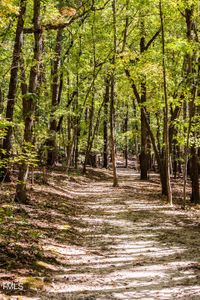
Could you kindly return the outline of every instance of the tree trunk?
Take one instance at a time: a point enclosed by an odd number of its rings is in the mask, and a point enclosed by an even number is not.
[[[0,114],[2,114],[4,109],[4,98],[3,93],[1,87],[0,88]]]
[[[55,58],[53,63],[52,76],[52,104],[51,115],[50,126],[49,137],[47,141],[48,150],[47,157],[47,165],[50,166],[54,166],[56,162],[57,154],[56,140],[57,124],[57,120],[54,114],[55,114],[57,108],[60,102],[59,95],[61,95],[62,83],[60,86],[59,83],[59,77],[60,79],[59,73],[61,65],[62,43],[62,35],[63,29],[59,29],[57,33],[55,52]]]
[[[34,15],[33,19],[34,33],[34,41],[35,45],[34,50],[34,63],[30,70],[29,85],[28,96],[27,94],[24,100],[24,110],[25,116],[24,123],[25,121],[24,138],[24,152],[26,155],[27,150],[32,144],[32,139],[33,135],[32,131],[33,127],[33,121],[35,106],[35,100],[37,96],[38,79],[41,56],[42,38],[40,22],[40,0],[34,0]],[[17,202],[24,203],[28,203],[28,198],[26,188],[29,169],[28,163],[24,159],[19,169],[18,184],[17,182],[16,190],[15,201]]]
[[[85,154],[85,158],[83,166],[83,174],[87,173],[86,172],[86,168],[88,161],[89,155],[92,148],[93,141],[92,140],[93,122],[95,110],[94,101],[95,103],[95,83],[96,65],[96,49],[95,30],[96,14],[94,10],[93,14],[92,31],[92,36],[93,54],[93,77],[92,90],[91,101],[89,109],[89,124],[88,129],[87,148]]]
[[[143,106],[141,109],[141,111],[142,113],[145,121],[149,136],[150,137],[154,152],[160,174],[160,180],[162,188],[162,194],[165,195],[167,194],[167,187],[166,174],[166,170],[161,153],[160,153],[156,144],[156,140],[150,126],[149,121],[148,114],[147,116],[146,110]],[[130,73],[126,68],[125,71],[125,72],[131,83],[131,84],[133,91],[133,92],[138,103],[140,104],[141,102],[140,96],[137,90],[137,88],[133,79],[131,78]]]
[[[111,155],[113,174],[113,186],[116,187],[118,186],[118,181],[116,165],[116,151],[115,132],[115,72],[116,52],[117,43],[116,26],[116,0],[113,0],[112,6],[113,12],[113,28],[114,32],[113,43],[113,60],[112,58],[113,70],[111,76],[111,86],[110,105],[110,129],[111,149]]]
[[[167,194],[167,198],[168,202],[172,207],[172,193],[171,189],[170,170],[170,158],[169,139],[169,109],[167,91],[166,71],[165,54],[165,39],[164,24],[164,20],[162,6],[162,1],[160,0],[159,4],[160,8],[160,19],[161,23],[162,41],[162,51],[163,77],[163,86],[165,105],[164,124],[164,139],[165,143],[164,152],[165,162],[164,164],[166,172],[166,176]]]
[[[147,130],[145,120],[143,114],[141,110],[141,144],[140,161],[140,179],[143,180],[147,180],[148,178],[149,154],[148,156],[147,143],[148,132]],[[141,98],[140,96],[142,106],[145,107],[146,99],[146,83],[145,76],[142,80],[141,87]],[[144,27],[144,23],[142,22],[141,26],[141,30],[142,36],[140,42],[140,53],[142,54],[145,50],[145,38]]]
[[[99,125],[101,118],[101,111],[104,103],[104,99],[100,106],[97,114],[96,122],[94,128],[92,133],[91,131],[91,134],[88,146],[87,147],[86,157],[85,162],[87,158],[87,162],[89,161],[90,153],[92,149],[96,133],[98,132]],[[96,162],[93,166],[95,165],[96,168]],[[86,165],[85,167],[85,172],[86,170]],[[83,170],[84,172],[84,169]]]
[[[26,0],[21,0],[20,3],[20,8],[18,18],[17,26],[16,30],[14,47],[13,52],[11,68],[10,77],[9,87],[7,99],[6,118],[9,122],[13,121],[14,108],[17,88],[18,76],[20,56],[23,40],[24,17],[26,12]],[[6,136],[5,137],[3,141],[3,152],[2,159],[9,159],[10,155],[11,148],[12,132],[12,125],[10,125],[7,130]],[[9,183],[10,179],[10,176],[9,167],[7,167],[0,170],[0,180],[8,181]]]
[[[191,167],[190,174],[192,185],[192,191],[191,198],[191,202],[196,204],[200,204],[200,199],[199,182],[199,164],[198,160],[197,151],[194,145],[193,147],[192,145],[191,150]]]
[[[125,168],[128,168],[128,135],[127,137],[128,130],[129,118],[128,107],[128,103],[126,103],[126,113],[124,121],[124,127],[125,139],[124,152],[125,164]]]
[[[195,101],[197,92],[197,83],[195,79],[196,76],[199,77],[199,70],[195,77],[196,69],[196,54],[194,51],[192,55],[187,53],[186,60],[186,64],[187,86],[190,91],[190,99],[188,104],[185,100],[184,112],[184,116],[186,120],[187,114],[189,114],[189,122],[187,130],[187,139],[186,144],[184,150],[184,176],[183,199],[183,205],[185,208],[186,202],[186,196],[187,178],[188,174],[190,175],[192,186],[191,202],[196,203],[200,203],[199,184],[199,170],[198,172],[199,165],[198,161],[196,145],[192,145],[190,148],[191,155],[190,164],[188,158],[189,153],[190,137],[193,119],[196,113],[196,105]],[[193,22],[193,15],[194,11],[193,8],[188,8],[185,10],[185,14],[187,33],[187,39],[190,44],[193,39],[192,29],[196,26]],[[193,131],[193,137],[195,137],[195,133]]]
[[[108,74],[105,79],[105,87],[104,104],[104,112],[103,129],[103,166],[104,168],[108,168],[108,118],[108,106],[109,102],[110,84],[110,80]]]
[[[91,105],[89,109],[89,122],[88,131],[87,146],[85,154],[85,158],[83,166],[83,174],[87,173],[86,172],[86,167],[88,163],[88,160],[91,149],[90,148],[92,136],[93,126],[94,109],[94,90],[92,94]]]
[[[72,137],[72,127],[71,116],[68,116],[67,119],[67,148],[66,153],[67,151],[66,166],[66,170],[68,173],[70,166],[72,157],[70,156],[72,156],[73,144],[74,139]]]

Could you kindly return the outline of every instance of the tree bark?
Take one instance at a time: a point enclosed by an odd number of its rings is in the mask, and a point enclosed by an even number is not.
[[[20,3],[20,8],[18,18],[16,31],[15,36],[15,40],[12,58],[9,87],[7,99],[6,116],[7,121],[12,122],[13,118],[15,102],[17,88],[18,76],[20,56],[21,51],[23,42],[24,16],[25,18],[26,8],[26,0],[21,0]],[[3,154],[1,158],[4,159],[9,159],[12,145],[12,125],[10,125],[7,130],[6,135],[3,141]],[[3,180],[9,182],[10,180],[10,173],[9,168],[8,166],[0,170],[0,180]]]
[[[85,154],[85,158],[83,166],[83,174],[87,173],[86,172],[86,168],[88,161],[89,155],[92,148],[93,142],[92,140],[93,124],[95,109],[95,87],[95,83],[96,65],[96,47],[95,30],[96,18],[96,14],[94,10],[93,14],[92,31],[92,36],[93,54],[93,83],[92,90],[91,101],[89,109],[89,122],[88,131],[87,146]],[[95,2],[96,1],[92,2],[95,3]]]
[[[34,33],[34,62],[32,67],[30,71],[29,84],[28,94],[24,99],[24,112],[25,116],[24,121],[25,125],[24,134],[24,153],[26,153],[28,148],[32,145],[33,129],[33,122],[35,107],[35,103],[37,95],[38,79],[40,62],[41,58],[42,40],[42,35],[40,29],[41,25],[40,24],[40,0],[34,0],[34,10],[33,25],[35,30]],[[18,183],[17,184],[16,189],[15,202],[26,203],[28,202],[27,189],[26,189],[29,170],[29,164],[24,160],[23,160],[19,169]]]
[[[165,141],[164,150],[164,169],[166,174],[167,196],[168,203],[172,206],[172,192],[171,188],[170,171],[170,159],[169,138],[169,107],[168,103],[167,86],[166,72],[165,51],[165,38],[164,23],[164,19],[162,7],[162,1],[160,0],[159,4],[160,8],[160,19],[161,23],[162,43],[162,54],[163,74],[163,84],[164,98],[165,104],[164,125],[164,143]]]
[[[196,62],[196,53],[193,52],[193,55],[187,53],[186,60],[186,74],[187,78],[186,82],[188,87],[190,91],[190,99],[188,104],[185,100],[185,120],[189,113],[189,124],[187,130],[187,137],[186,144],[184,148],[184,173],[183,196],[183,205],[185,209],[186,203],[186,198],[187,176],[189,172],[191,180],[192,185],[191,202],[196,203],[200,203],[199,180],[199,165],[196,146],[194,144],[190,147],[190,137],[193,119],[196,113],[196,106],[195,102],[197,91],[197,83],[195,77],[199,77],[199,69],[196,76],[195,75],[196,70],[195,66]],[[192,30],[194,28],[193,17],[194,10],[192,6],[191,8],[186,8],[185,13],[186,24],[187,34],[187,39],[190,44],[193,39]],[[190,148],[191,158],[189,163],[188,157],[189,155],[189,146]],[[193,137],[195,137],[195,133],[193,133]],[[188,169],[188,164],[190,166]]]
[[[92,94],[91,105],[89,109],[89,122],[88,131],[87,146],[85,154],[85,158],[83,166],[83,174],[87,173],[86,172],[86,167],[88,163],[88,160],[91,149],[90,148],[92,136],[93,126],[94,110],[94,90]]]
[[[2,114],[4,109],[4,98],[3,93],[1,87],[0,88],[0,114]]]
[[[144,120],[144,115],[141,110],[141,146],[140,157],[140,179],[143,180],[148,180],[149,158],[147,146],[148,131],[146,127],[145,118]],[[147,99],[146,98],[146,82],[145,75],[142,80],[141,87],[141,104],[144,108]],[[141,27],[141,33],[142,35],[140,41],[140,53],[142,54],[145,50],[145,36],[144,27],[144,23],[142,20]]]
[[[125,168],[128,168],[128,149],[129,151],[128,146],[128,139],[127,135],[128,131],[129,119],[129,113],[128,108],[129,110],[128,103],[126,103],[126,112],[124,122],[124,129],[125,137],[124,152],[125,164]]]
[[[115,132],[115,68],[117,44],[116,25],[116,0],[113,0],[112,6],[113,12],[113,28],[114,32],[113,41],[113,60],[112,58],[113,70],[111,76],[111,86],[110,105],[110,127],[111,145],[111,155],[113,174],[113,186],[116,187],[118,186],[118,181],[116,165],[116,151]]]
[[[200,199],[199,182],[199,164],[198,159],[197,150],[195,146],[192,146],[191,149],[191,167],[190,174],[192,185],[191,202],[195,204],[200,204]]]
[[[103,129],[103,166],[104,168],[108,168],[108,119],[109,121],[108,114],[108,106],[109,102],[110,88],[110,80],[108,74],[105,79],[105,87],[104,104],[104,112]]]
[[[47,158],[47,165],[51,167],[55,165],[57,156],[56,138],[57,126],[57,120],[54,114],[55,114],[57,108],[59,104],[61,99],[62,87],[63,87],[62,82],[62,77],[61,80],[61,86],[59,83],[59,77],[60,79],[59,73],[61,65],[62,49],[62,35],[63,29],[59,29],[57,32],[56,44],[55,51],[55,58],[53,63],[52,76],[52,84],[51,88],[52,92],[52,101],[51,116],[49,130],[49,137],[46,144],[47,144],[48,149]]]

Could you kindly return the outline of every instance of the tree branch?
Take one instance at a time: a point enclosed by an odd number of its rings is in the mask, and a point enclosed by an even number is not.
[[[133,79],[131,78],[130,71],[127,69],[125,69],[125,73],[131,84],[131,86],[132,88],[137,101],[140,105],[141,102],[141,99],[135,83]]]
[[[96,8],[95,8],[93,4],[91,5],[89,9],[84,11],[82,14],[73,16],[74,17],[69,18],[66,22],[59,24],[54,24],[50,23],[48,24],[42,25],[40,29],[38,29],[38,32],[41,32],[45,30],[54,30],[63,29],[67,27],[71,24],[78,19],[83,18],[81,17],[86,17],[88,13],[89,13],[92,11],[98,11],[103,10],[110,1],[111,0],[109,0],[105,2],[105,3],[102,7]],[[35,29],[33,28],[24,28],[24,33],[28,34],[36,32],[35,31]]]
[[[161,165],[161,161],[159,152],[157,147],[155,138],[152,130],[151,129],[148,119],[148,117],[146,111],[144,107],[141,107],[141,112],[144,117],[145,122],[148,132],[150,136],[154,151],[158,165],[159,169]],[[141,103],[141,99],[134,81],[131,77],[130,73],[128,69],[125,69],[126,76],[127,76],[131,84],[131,86],[137,102],[139,104]]]
[[[146,45],[144,50],[147,51],[145,50],[149,50],[148,49],[157,37],[160,33],[161,32],[161,28],[160,28],[149,41]]]

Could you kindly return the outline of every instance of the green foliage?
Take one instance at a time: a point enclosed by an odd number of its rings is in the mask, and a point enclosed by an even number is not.
[[[142,35],[144,37],[146,46],[161,26],[158,5],[154,0],[130,0],[127,7],[124,0],[117,0],[117,51],[115,64],[112,63],[113,53],[113,26],[112,3],[105,0],[95,1],[95,6],[98,10],[91,10],[81,18],[77,17],[90,8],[92,1],[65,1],[42,0],[41,5],[41,21],[43,26],[50,24],[54,26],[62,25],[68,21],[70,17],[61,13],[61,8],[70,7],[77,9],[76,20],[63,29],[61,60],[58,67],[58,88],[63,77],[63,87],[59,104],[52,108],[52,84],[55,78],[52,74],[53,66],[57,59],[56,48],[56,38],[57,30],[43,30],[42,35],[44,49],[40,63],[39,81],[37,94],[26,93],[25,97],[33,102],[34,108],[33,115],[33,138],[35,145],[23,143],[24,135],[23,96],[20,87],[22,83],[19,70],[17,95],[13,123],[9,123],[4,119],[5,110],[0,121],[0,139],[4,138],[8,126],[13,126],[13,140],[12,157],[0,162],[0,166],[16,163],[20,165],[25,162],[31,166],[37,166],[38,162],[37,154],[39,150],[44,154],[48,151],[47,140],[54,137],[59,149],[66,153],[69,146],[75,147],[75,136],[78,132],[78,147],[81,152],[87,149],[90,115],[92,109],[92,135],[99,118],[99,125],[96,131],[91,151],[103,152],[103,126],[104,116],[103,107],[100,116],[98,113],[105,95],[105,77],[115,71],[115,98],[116,136],[117,148],[123,151],[126,141],[131,149],[135,141],[140,145],[140,109],[145,107],[149,115],[151,127],[154,134],[158,133],[157,123],[160,123],[160,142],[162,146],[163,134],[163,113],[164,105],[163,88],[162,49],[160,33],[143,54],[140,48]],[[180,146],[184,148],[189,120],[183,116],[183,101],[189,103],[191,96],[191,80],[198,81],[198,58],[193,54],[198,53],[199,43],[195,37],[189,41],[186,35],[186,24],[183,10],[193,8],[194,12],[193,18],[196,22],[198,15],[198,0],[185,0],[171,1],[163,0],[163,8],[165,20],[167,92],[171,112],[179,107],[181,112],[173,122],[177,131],[177,139]],[[18,9],[18,1],[1,0],[0,5],[2,21],[0,27],[0,34],[2,38],[0,50],[0,61],[3,66],[0,71],[1,89],[6,96],[9,85],[9,78]],[[34,34],[25,34],[22,54],[25,73],[25,82],[28,87],[30,70],[37,63],[33,59],[33,50]],[[146,100],[142,105],[138,105],[131,85],[133,81],[141,97],[141,85],[145,80],[146,86]],[[192,120],[192,124],[190,142],[199,145],[199,123],[198,116]],[[28,0],[25,21],[25,27],[32,28],[33,8],[32,1]],[[193,56],[196,61],[193,65],[194,73],[187,76],[190,80],[185,79],[186,70],[185,63],[189,56]],[[62,118],[61,128],[52,133],[50,129],[50,121],[55,120],[57,126]],[[128,105],[128,130],[124,133],[124,121],[127,107]],[[128,16],[128,23],[126,43],[123,48],[125,27]],[[130,72],[131,82],[124,73],[125,68]],[[200,103],[200,98],[197,94],[195,103],[197,107]],[[108,131],[109,129],[109,105],[108,107]],[[72,97],[75,91],[76,95]]]
[[[18,10],[17,1],[11,0],[1,0],[0,3],[0,11],[1,11],[0,15],[1,17],[8,16],[11,14],[18,14]]]
[[[26,163],[27,165],[36,167],[38,162],[38,158],[37,153],[33,144],[24,142],[25,143],[21,146],[17,145],[15,147],[17,154],[18,155],[14,156],[12,161],[13,163],[17,163],[19,165]]]
[[[13,218],[13,209],[12,205],[4,205],[0,207],[0,224],[4,223],[4,222],[8,221],[8,220]]]
[[[5,136],[8,126],[11,126],[12,124],[4,119],[0,117],[0,139],[3,139]]]

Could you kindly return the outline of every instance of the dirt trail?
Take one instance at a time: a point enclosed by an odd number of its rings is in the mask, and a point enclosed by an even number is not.
[[[68,300],[121,299],[200,299],[200,236],[199,213],[191,210],[183,211],[177,208],[170,208],[161,202],[159,185],[155,182],[142,182],[138,180],[138,174],[132,175],[130,171],[120,171],[119,172],[120,180],[120,188],[112,188],[111,180],[105,180],[75,184],[76,196],[76,204],[82,208],[77,214],[71,217],[79,234],[75,238],[75,245],[66,243],[58,243],[52,238],[40,242],[45,252],[54,253],[58,265],[48,263],[48,268],[52,271],[51,276],[39,292],[28,299],[64,299]],[[65,187],[59,187],[64,194]]]
[[[87,209],[77,217],[87,225],[82,231],[84,238],[84,247],[75,249],[77,252],[66,253],[64,248],[62,253],[68,255],[68,266],[62,275],[55,276],[53,285],[48,291],[54,300],[58,295],[60,299],[168,299],[200,299],[200,229],[197,216],[190,212],[184,212],[180,210],[172,209],[162,204],[159,198],[159,184],[141,182],[129,172],[119,171],[121,185],[117,190],[111,187],[111,182],[95,182],[80,187],[77,191],[82,202]]]

